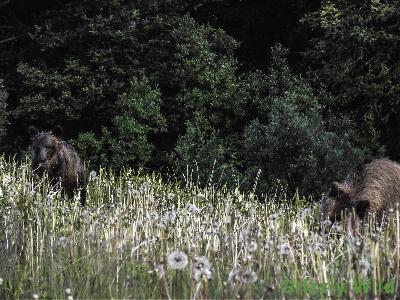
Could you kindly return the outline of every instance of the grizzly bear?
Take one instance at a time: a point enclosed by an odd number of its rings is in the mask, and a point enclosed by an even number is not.
[[[342,183],[334,182],[328,194],[323,196],[321,202],[321,217],[323,221],[327,219],[333,222],[339,219],[343,211],[355,209],[355,216],[357,221],[364,220],[368,213],[376,213],[380,218],[386,209],[393,207],[400,202],[400,164],[388,159],[375,159],[359,168],[348,176]]]
[[[48,175],[50,181],[53,185],[59,182],[70,199],[73,195],[75,190],[80,189],[80,202],[83,207],[86,203],[86,181],[85,179],[83,165],[77,153],[72,146],[65,141],[61,139],[62,133],[62,128],[58,125],[53,131],[43,132],[39,132],[37,128],[33,126],[29,126],[29,133],[31,137],[32,157],[32,168],[37,175],[41,176],[46,172]]]

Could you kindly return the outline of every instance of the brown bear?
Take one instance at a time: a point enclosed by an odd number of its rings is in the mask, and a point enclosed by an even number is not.
[[[41,176],[46,172],[52,185],[61,182],[61,185],[69,197],[72,197],[76,189],[81,189],[80,194],[80,202],[83,207],[86,203],[86,181],[85,179],[83,165],[77,153],[71,145],[61,139],[62,133],[62,129],[59,125],[52,132],[39,132],[37,128],[33,126],[29,126],[29,133],[31,137],[32,157],[32,167],[35,173]]]
[[[400,202],[400,164],[388,159],[375,159],[359,168],[345,179],[343,183],[334,182],[328,194],[323,196],[321,202],[321,217],[323,221],[327,219],[332,222],[339,219],[342,212],[350,209],[355,211],[355,216],[357,221],[364,220],[369,212],[374,213],[381,217],[384,210],[393,207]]]

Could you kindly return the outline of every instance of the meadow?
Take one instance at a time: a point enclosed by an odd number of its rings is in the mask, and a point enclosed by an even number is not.
[[[194,299],[217,298],[295,298],[360,297],[383,296],[394,298],[399,270],[399,210],[391,210],[380,224],[371,218],[362,236],[351,235],[342,224],[321,223],[319,217],[319,204],[303,197],[287,195],[284,187],[269,191],[261,198],[250,192],[244,193],[237,189],[229,189],[213,184],[211,174],[208,186],[200,188],[189,170],[183,183],[173,179],[166,181],[156,174],[148,175],[136,170],[122,170],[119,175],[104,169],[91,171],[88,186],[88,205],[82,208],[78,201],[64,199],[59,187],[52,187],[45,178],[34,178],[28,161],[17,162],[0,156],[0,299],[85,298],[181,298]]]

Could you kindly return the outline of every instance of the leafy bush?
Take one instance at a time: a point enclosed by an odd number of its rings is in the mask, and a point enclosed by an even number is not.
[[[314,32],[318,33],[311,41],[311,46],[305,54],[310,77],[315,85],[324,85],[335,97],[331,99],[330,106],[337,116],[345,114],[358,124],[357,129],[358,142],[362,142],[362,146],[375,151],[379,151],[379,143],[387,146],[387,154],[396,159],[400,159],[400,143],[397,137],[399,133],[398,125],[400,118],[399,102],[400,88],[398,83],[400,78],[400,62],[398,54],[400,19],[399,0],[379,1],[364,0],[360,1],[332,0],[323,2],[318,10],[307,15],[303,20]],[[376,139],[377,132],[379,140]]]
[[[90,132],[80,134],[78,138],[74,143],[82,154],[94,164],[97,165],[101,164],[111,166],[118,169],[130,164],[146,164],[152,157],[152,153],[154,147],[149,139],[150,134],[156,133],[162,130],[165,125],[165,120],[160,111],[160,91],[156,88],[152,88],[147,78],[144,76],[139,79],[135,77],[131,82],[130,89],[119,97],[116,105],[118,112],[116,116],[112,119],[112,124],[111,131],[103,127],[100,137],[96,137],[94,133]]]
[[[301,77],[292,74],[285,59],[287,51],[279,45],[272,48],[272,63],[267,77],[270,91],[269,95],[264,101],[266,115],[261,119],[255,119],[248,125],[244,134],[244,151],[249,174],[254,174],[258,169],[262,170],[260,183],[264,190],[278,181],[287,185],[292,189],[299,188],[302,193],[317,195],[324,190],[331,181],[341,179],[351,168],[354,164],[362,159],[364,152],[360,149],[352,147],[349,137],[350,131],[344,127],[336,128],[336,132],[330,131],[329,124],[322,119],[322,107],[318,100],[327,96],[323,93],[314,91]]]

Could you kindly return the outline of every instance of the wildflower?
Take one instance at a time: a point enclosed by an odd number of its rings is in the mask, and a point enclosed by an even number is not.
[[[247,246],[248,253],[249,252],[251,253],[256,251],[257,249],[257,243],[255,241],[251,241]]]
[[[33,299],[38,299],[39,298],[38,294],[34,293],[32,296]]]
[[[73,300],[73,296],[72,295],[68,295],[67,300]]]
[[[59,243],[61,247],[65,248],[67,246],[68,242],[68,238],[67,238],[63,236],[59,238]]]
[[[188,258],[186,254],[184,252],[180,251],[172,251],[167,257],[167,262],[169,267],[176,270],[185,268],[187,266],[188,262]]]
[[[366,276],[368,272],[369,268],[370,270],[370,265],[368,261],[363,258],[359,261],[359,265],[360,271],[361,273]]]
[[[256,282],[258,278],[256,273],[253,271],[249,270],[244,272],[241,274],[241,281],[244,283],[251,284]]]
[[[189,204],[187,208],[187,209],[190,215],[191,214],[196,214],[200,212],[200,210],[197,206],[193,204]]]
[[[291,253],[290,248],[290,247],[289,243],[285,243],[279,246],[279,254],[282,255],[289,255]]]
[[[69,295],[71,294],[71,289],[70,288],[66,288],[65,291],[66,294]]]
[[[3,278],[0,278],[0,287],[3,283]]]
[[[194,277],[197,282],[199,282],[202,278],[206,278],[207,280],[211,279],[213,274],[212,272],[211,265],[209,261],[206,257],[202,256],[201,257],[197,257],[194,259],[195,263],[194,264]]]

